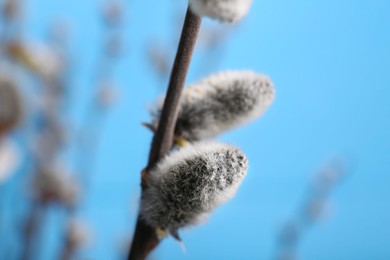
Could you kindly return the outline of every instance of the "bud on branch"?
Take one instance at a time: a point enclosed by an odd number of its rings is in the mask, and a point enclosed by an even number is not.
[[[174,234],[178,229],[199,223],[203,219],[215,208],[229,199],[233,197],[247,172],[248,162],[243,152],[239,149],[230,145],[216,143],[204,142],[193,145],[189,145],[177,151],[173,152],[162,160],[150,173],[148,177],[148,187],[143,194],[141,212],[141,216],[150,226],[162,228]]]
[[[234,23],[242,19],[248,12],[253,0],[191,0],[189,1],[191,9],[194,13],[200,16],[207,16],[214,19],[218,20],[221,22],[225,22]]]

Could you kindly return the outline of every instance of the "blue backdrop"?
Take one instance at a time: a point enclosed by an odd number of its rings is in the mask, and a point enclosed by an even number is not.
[[[332,259],[390,259],[390,172],[389,168],[390,156],[390,72],[390,2],[385,0],[327,0],[309,1],[255,0],[249,14],[231,33],[227,39],[222,59],[212,68],[212,72],[228,69],[251,69],[267,74],[273,79],[276,89],[276,100],[264,117],[255,122],[222,136],[221,140],[239,145],[248,154],[250,165],[249,173],[235,199],[218,209],[207,223],[182,233],[187,250],[185,254],[173,239],[165,240],[153,255],[157,259],[271,259],[275,255],[277,235],[281,227],[296,211],[303,199],[311,178],[321,166],[334,156],[344,157],[348,166],[348,176],[329,198],[331,205],[326,218],[308,231],[299,245],[299,256],[303,259],[327,260]],[[103,126],[91,188],[81,213],[93,229],[93,239],[87,248],[81,252],[81,257],[87,259],[116,259],[121,242],[130,238],[134,227],[139,193],[140,170],[145,166],[152,135],[139,123],[149,119],[147,108],[164,90],[167,84],[154,77],[145,55],[145,47],[153,39],[155,44],[172,41],[172,37],[179,37],[175,22],[177,12],[185,13],[185,1],[145,0],[125,2],[128,9],[125,34],[127,48],[115,73],[121,95],[120,101],[109,113]],[[48,24],[59,17],[69,18],[72,28],[72,50],[76,67],[74,82],[78,87],[71,113],[80,121],[92,87],[91,73],[101,46],[102,33],[99,9],[102,2],[89,0],[75,1],[29,0],[25,31],[31,39],[45,38]],[[197,47],[188,82],[196,81],[207,73],[197,68],[212,61]],[[51,251],[45,254],[46,259],[54,259]],[[56,238],[47,231],[47,235],[54,242]]]

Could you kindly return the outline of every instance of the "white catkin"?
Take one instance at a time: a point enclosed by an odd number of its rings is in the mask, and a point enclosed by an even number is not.
[[[266,76],[250,71],[226,71],[211,76],[196,84],[191,85],[185,89],[182,95],[179,108],[179,112],[175,129],[175,136],[184,138],[189,141],[196,141],[214,137],[224,132],[249,122],[262,115],[274,100],[275,92],[272,81]],[[158,102],[157,106],[160,112],[162,102]],[[154,121],[155,126],[158,122],[158,116]]]
[[[248,12],[253,0],[190,0],[189,3],[192,11],[196,14],[200,16],[207,16],[214,19],[218,20],[221,22],[225,22],[234,23],[242,19]]]
[[[165,228],[173,235],[180,228],[197,224],[209,215],[211,211],[234,196],[243,179],[246,175],[248,167],[248,162],[244,153],[239,149],[231,145],[208,142],[201,142],[203,143],[192,144],[173,152],[162,160],[150,173],[148,177],[148,187],[145,191],[142,198],[141,215],[151,226]]]

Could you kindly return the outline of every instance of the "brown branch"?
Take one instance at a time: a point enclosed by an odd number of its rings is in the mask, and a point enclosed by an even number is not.
[[[182,33],[175,60],[172,70],[169,84],[157,130],[153,139],[147,167],[142,176],[142,190],[147,189],[146,183],[144,181],[148,170],[154,167],[157,162],[165,155],[169,152],[173,145],[174,133],[178,112],[180,98],[184,85],[200,26],[201,22],[201,18],[196,15],[188,8],[183,27]],[[154,228],[148,225],[138,215],[137,223],[132,243],[128,257],[129,260],[145,259],[148,254],[158,245],[159,241]]]
[[[175,128],[178,111],[178,107],[180,98],[187,74],[200,26],[201,18],[194,14],[188,9],[184,23],[181,37],[171,75],[168,89],[160,119],[158,128],[154,137],[150,153],[148,165],[148,170],[152,167],[171,149],[173,141],[174,129]]]

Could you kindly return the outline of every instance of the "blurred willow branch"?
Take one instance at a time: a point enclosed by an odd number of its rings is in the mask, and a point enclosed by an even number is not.
[[[120,14],[122,6],[116,5],[116,1],[108,1],[104,16],[105,28],[107,32],[103,48],[103,54],[98,64],[96,82],[97,88],[91,108],[93,115],[87,114],[87,120],[83,121],[83,130],[93,132],[95,140],[87,144],[76,139],[77,134],[73,132],[73,123],[69,113],[70,106],[72,86],[70,69],[74,69],[70,64],[71,57],[63,27],[53,30],[50,41],[42,40],[35,42],[24,39],[21,29],[23,18],[22,13],[23,1],[17,0],[6,0],[1,3],[0,32],[0,70],[2,74],[4,67],[10,67],[8,76],[17,81],[18,85],[22,85],[25,99],[23,104],[26,111],[25,119],[21,127],[25,135],[20,138],[24,146],[28,164],[26,171],[29,175],[23,173],[22,183],[27,182],[28,198],[23,197],[23,217],[17,216],[16,210],[12,210],[13,219],[22,220],[22,235],[17,237],[23,241],[18,246],[21,252],[10,252],[15,248],[3,247],[7,250],[4,255],[17,255],[23,259],[38,259],[42,251],[47,249],[40,238],[42,227],[47,224],[42,220],[51,211],[64,218],[66,222],[58,222],[55,227],[59,233],[66,232],[58,237],[64,238],[62,251],[59,256],[65,259],[72,259],[84,240],[81,231],[82,225],[72,225],[80,207],[80,189],[85,193],[87,182],[80,181],[84,175],[88,177],[93,158],[91,150],[95,151],[98,136],[96,128],[101,127],[97,121],[111,104],[113,100],[112,85],[106,83],[112,79],[113,62],[120,58],[121,40],[121,19]],[[75,162],[64,154],[73,147],[69,141],[72,137],[77,145],[76,150],[88,155]],[[69,174],[68,167],[78,166],[76,173]],[[1,101],[0,113],[8,110]],[[26,78],[14,77],[17,71]],[[1,237],[6,236],[5,232],[0,230]],[[93,147],[86,146],[93,142]],[[0,215],[4,211],[0,208]]]
[[[194,49],[201,23],[201,18],[193,13],[188,7],[183,27],[180,41],[171,74],[167,94],[164,103],[163,108],[157,130],[153,138],[148,164],[142,175],[142,190],[147,189],[146,181],[148,172],[172,147],[173,143],[174,130],[178,113],[179,100],[184,86],[192,55]],[[159,239],[155,229],[144,222],[139,215],[137,221],[136,227],[129,254],[128,259],[143,259],[159,244]]]
[[[320,218],[324,216],[327,204],[327,201],[330,194],[343,179],[345,176],[345,167],[344,162],[339,159],[335,159],[326,165],[321,169],[319,171],[314,178],[314,182],[309,188],[309,193],[300,207],[299,213],[286,222],[282,228],[278,236],[275,260],[291,260],[298,259],[297,254],[298,246],[304,235],[305,231],[314,224],[319,221]]]
[[[119,1],[107,1],[103,7],[102,14],[102,19],[104,23],[104,36],[100,59],[95,69],[94,95],[92,104],[88,107],[82,127],[79,134],[80,139],[78,143],[78,160],[80,175],[80,182],[83,187],[84,195],[88,191],[95,161],[96,152],[100,138],[99,132],[104,113],[112,104],[115,100],[115,87],[112,81],[114,68],[120,57],[122,49],[122,25],[124,17],[124,5]],[[61,259],[66,260],[73,258],[76,250],[84,244],[87,236],[83,230],[83,225],[74,225],[78,209],[67,211],[68,224],[62,249]]]

